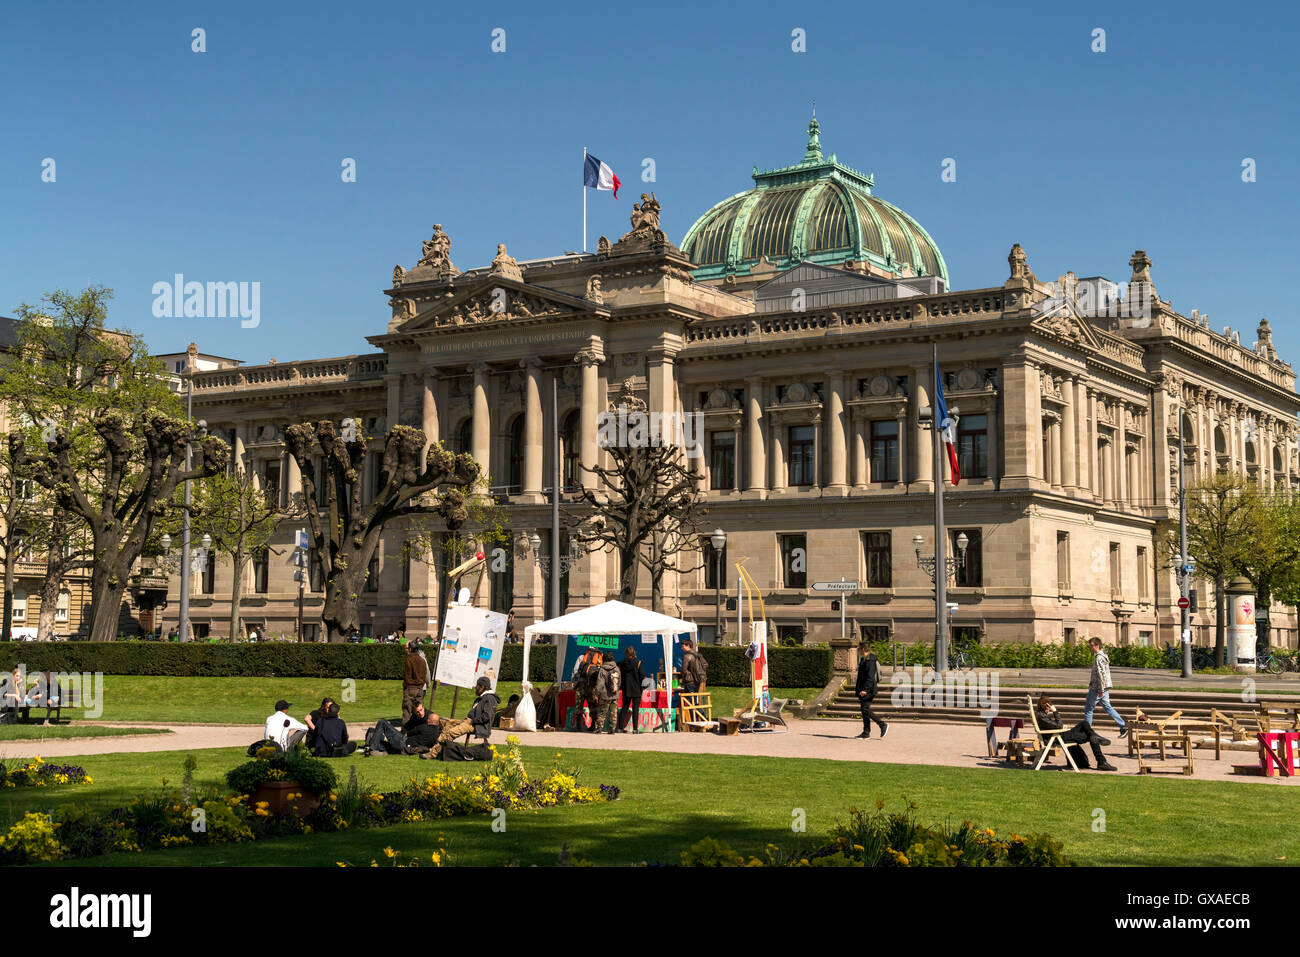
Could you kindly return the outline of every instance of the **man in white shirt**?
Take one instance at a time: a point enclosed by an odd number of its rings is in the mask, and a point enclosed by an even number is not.
[[[275,741],[283,750],[287,750],[303,738],[307,730],[307,726],[287,714],[290,704],[281,698],[275,705],[275,711],[265,722],[265,739]]]

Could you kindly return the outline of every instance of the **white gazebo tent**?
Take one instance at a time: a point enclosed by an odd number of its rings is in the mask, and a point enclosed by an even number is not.
[[[668,688],[672,686],[673,638],[686,633],[691,641],[697,641],[698,628],[694,623],[644,609],[619,601],[613,600],[546,621],[534,623],[524,629],[523,676],[527,680],[532,639],[538,635],[568,636],[573,635],[639,635],[644,638],[659,637],[663,648]],[[560,670],[566,644],[557,640],[557,680],[566,680]]]

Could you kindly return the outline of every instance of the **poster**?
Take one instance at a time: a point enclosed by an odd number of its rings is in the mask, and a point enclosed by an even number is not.
[[[442,644],[438,652],[434,678],[440,683],[460,688],[473,689],[479,677],[486,675],[492,681],[492,690],[495,691],[500,668],[501,651],[505,639],[507,616],[468,605],[453,605],[448,608]]]
[[[766,621],[754,621],[750,623],[751,629],[751,642],[747,654],[752,666],[751,683],[752,696],[759,704],[759,710],[766,711],[770,709],[769,664],[766,628]]]

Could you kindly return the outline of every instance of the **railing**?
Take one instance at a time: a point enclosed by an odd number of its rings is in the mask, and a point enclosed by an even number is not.
[[[195,373],[193,378],[195,392],[241,390],[371,380],[383,377],[387,371],[387,354],[366,355],[244,367]]]

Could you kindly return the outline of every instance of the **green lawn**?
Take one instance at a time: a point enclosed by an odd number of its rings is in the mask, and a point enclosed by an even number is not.
[[[13,725],[0,727],[0,741],[62,739],[134,735],[142,734],[172,733],[167,729],[133,728],[114,726],[76,725],[36,725]]]
[[[300,717],[319,706],[322,697],[329,695],[339,700],[342,716],[356,737],[360,737],[361,729],[382,717],[397,717],[401,712],[401,685],[399,680],[362,680],[354,682],[322,678],[112,676],[104,676],[102,713],[94,718],[112,721],[166,721],[214,723],[261,724],[271,713],[278,698],[291,702],[291,714]],[[750,704],[748,688],[711,688],[715,713],[730,714],[732,708]],[[439,688],[433,707],[443,717],[451,713],[454,689]],[[821,688],[772,689],[773,697],[813,699]],[[462,690],[456,698],[455,716],[464,717],[473,701],[473,692]],[[500,682],[497,689],[503,703],[520,689],[520,682]],[[80,711],[64,708],[65,713],[76,718]]]
[[[677,862],[679,852],[705,835],[724,840],[741,852],[759,852],[768,841],[790,848],[815,844],[850,805],[869,807],[878,797],[893,807],[912,799],[923,821],[971,819],[1004,833],[1048,832],[1065,843],[1065,852],[1081,863],[1096,865],[1265,865],[1300,860],[1300,840],[1283,825],[1300,806],[1300,790],[1256,784],[1031,772],[1010,769],[950,768],[790,759],[573,750],[564,753],[563,763],[578,767],[582,784],[617,783],[623,794],[615,803],[511,813],[505,833],[494,833],[486,816],[378,829],[284,838],[254,843],[109,856],[76,865],[332,865],[337,861],[366,864],[388,845],[406,854],[429,854],[443,834],[458,865],[553,864],[564,842],[576,857],[609,866],[645,861]],[[92,756],[60,760],[85,766],[95,783],[89,786],[0,791],[0,823],[8,824],[24,812],[79,801],[105,808],[124,805],[136,794],[157,788],[164,777],[175,787],[182,775],[183,752]],[[338,761],[341,778],[356,764],[364,781],[384,789],[436,771],[469,774],[477,767],[387,757]],[[197,782],[214,781],[243,758],[240,748],[198,751]],[[555,757],[553,748],[528,747],[523,750],[530,769],[544,771]],[[806,814],[807,834],[793,834],[790,825],[797,808]],[[1105,832],[1093,831],[1096,808],[1105,812]]]

